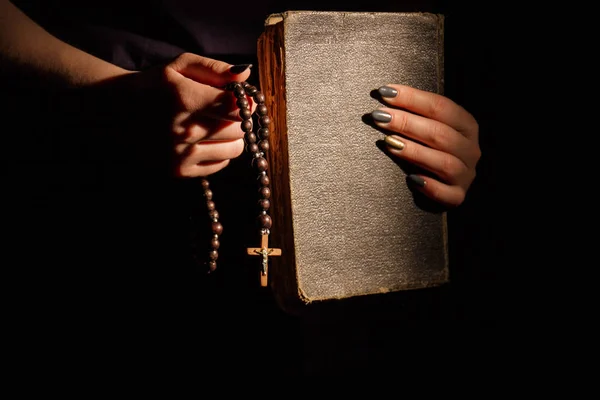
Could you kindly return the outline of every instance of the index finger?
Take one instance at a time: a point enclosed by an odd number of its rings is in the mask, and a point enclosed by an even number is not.
[[[393,106],[399,107],[415,113],[435,120],[443,123],[453,128],[468,137],[476,138],[478,134],[478,126],[476,121],[473,116],[462,107],[446,97],[436,93],[421,90],[404,85],[390,84],[379,88],[379,92],[385,101],[385,102]]]
[[[235,81],[242,82],[249,78],[250,74],[250,64],[246,65],[247,68],[239,72],[233,70],[231,64],[217,60],[189,53],[183,53],[167,66],[187,78],[203,84],[219,88],[224,86],[231,81]]]
[[[174,83],[177,98],[180,106],[185,110],[197,116],[200,116],[223,120],[234,121],[242,121],[239,108],[249,106],[252,114],[257,106],[250,96],[246,96],[245,104],[240,103],[245,100],[236,98],[230,91],[197,82],[174,71],[168,74],[168,79]]]

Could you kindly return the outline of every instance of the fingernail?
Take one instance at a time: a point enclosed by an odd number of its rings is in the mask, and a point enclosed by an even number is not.
[[[391,87],[387,86],[382,86],[384,87],[380,87],[378,90],[381,96],[387,98],[391,98],[396,97],[398,93],[397,90]]]
[[[388,113],[380,110],[376,110],[371,113],[372,118],[376,121],[386,123],[390,122],[392,118],[391,114]]]
[[[408,180],[420,187],[424,187],[426,185],[426,181],[421,177],[417,175],[413,174],[407,176]]]
[[[392,147],[396,149],[402,150],[405,148],[405,144],[401,141],[395,137],[386,135],[384,139],[385,143]]]
[[[252,64],[239,64],[233,66],[229,68],[230,73],[235,74],[239,74],[247,70],[247,69],[252,67]]]

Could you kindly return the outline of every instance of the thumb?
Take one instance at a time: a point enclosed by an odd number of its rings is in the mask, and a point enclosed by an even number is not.
[[[190,53],[184,53],[171,62],[168,66],[185,77],[200,83],[211,86],[220,88],[233,81],[242,82],[248,79],[250,75],[250,64],[234,66],[225,62],[209,58]]]

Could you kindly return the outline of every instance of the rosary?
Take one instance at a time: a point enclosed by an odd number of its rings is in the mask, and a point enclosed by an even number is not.
[[[271,205],[270,199],[271,195],[270,180],[267,172],[269,165],[265,156],[269,148],[268,138],[270,134],[269,126],[271,122],[265,102],[265,96],[256,87],[244,82],[230,82],[225,89],[232,92],[237,99],[236,104],[239,109],[239,114],[242,120],[241,125],[247,150],[252,156],[251,164],[258,174],[259,190],[259,203],[260,212],[258,218],[258,222],[261,238],[261,246],[257,248],[247,248],[247,255],[261,256],[260,282],[263,287],[267,286],[268,278],[268,256],[281,256],[281,249],[269,248],[268,239],[272,225],[272,220],[268,212]],[[209,217],[212,222],[212,236],[208,258],[208,273],[214,272],[217,268],[218,250],[220,245],[219,238],[223,231],[223,227],[219,220],[219,214],[213,199],[213,193],[210,189],[209,182],[206,178],[201,178],[201,183]],[[257,105],[256,112],[259,129],[254,132],[253,114],[247,96],[251,96]]]

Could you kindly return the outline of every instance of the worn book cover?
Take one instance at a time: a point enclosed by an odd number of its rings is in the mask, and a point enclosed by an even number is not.
[[[442,15],[423,13],[390,13],[290,11],[268,16],[264,31],[258,42],[260,85],[272,114],[272,121],[268,158],[272,180],[272,228],[270,245],[282,249],[282,256],[270,258],[269,284],[282,307],[294,312],[316,302],[337,301],[346,298],[436,286],[446,282],[449,278],[445,213],[421,205],[417,194],[412,192],[406,182],[407,172],[379,146],[385,133],[366,123],[363,117],[382,105],[373,92],[388,83],[397,83],[443,94],[444,19]]]

